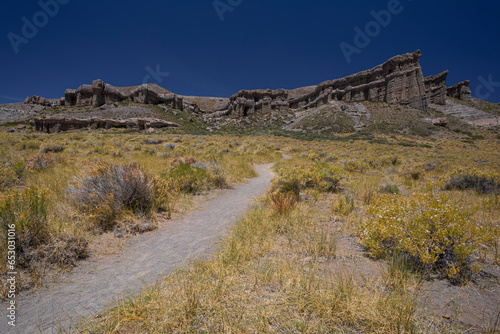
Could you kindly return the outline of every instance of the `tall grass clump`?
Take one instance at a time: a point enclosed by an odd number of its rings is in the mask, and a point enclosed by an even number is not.
[[[396,254],[408,255],[422,269],[427,272],[436,271],[453,282],[458,283],[468,279],[473,272],[471,266],[471,256],[488,237],[488,231],[471,219],[472,212],[456,204],[445,194],[437,195],[429,191],[428,193],[414,194],[410,197],[382,194],[375,197],[369,207],[368,212],[370,219],[362,226],[361,235],[361,241],[373,257],[387,258]]]
[[[34,249],[48,242],[50,238],[50,232],[47,217],[47,196],[45,192],[39,190],[35,187],[29,187],[21,191],[14,191],[4,196],[0,197],[0,220],[2,235],[2,252],[4,255],[7,248],[7,238],[10,229],[15,231],[15,241],[16,247],[17,263],[22,266],[28,266]]]
[[[105,230],[113,227],[115,219],[122,210],[129,210],[135,213],[149,214],[152,210],[154,202],[154,184],[152,179],[136,164],[121,165],[109,163],[98,162],[76,177],[70,185],[67,192],[68,197],[73,206],[81,212],[88,214],[99,226]]]

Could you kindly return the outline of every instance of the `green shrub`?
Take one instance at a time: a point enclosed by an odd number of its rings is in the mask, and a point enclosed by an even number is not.
[[[352,197],[347,194],[344,196],[339,196],[337,202],[332,205],[332,207],[333,211],[339,214],[345,215],[349,215],[354,209],[354,198]]]
[[[15,145],[16,149],[21,150],[30,150],[39,149],[41,145],[41,143],[36,141],[24,141],[17,144]]]
[[[17,178],[17,179],[22,180],[26,173],[28,168],[24,160],[19,160],[12,163],[11,168],[14,172]]]
[[[165,176],[166,180],[171,184],[174,189],[181,192],[193,194],[196,194],[202,191],[209,183],[210,176],[207,170],[202,168],[198,167],[192,163],[184,162],[179,162],[178,165],[171,168]]]
[[[399,188],[397,185],[393,184],[388,184],[386,185],[385,185],[380,188],[380,192],[382,193],[393,194],[399,194],[400,192]]]
[[[487,231],[480,226],[475,224],[471,217],[472,213],[451,201],[445,194],[437,195],[430,193],[414,194],[410,197],[390,195],[378,195],[373,199],[368,211],[370,218],[360,231],[362,243],[373,257],[387,258],[395,254],[408,254],[424,270],[436,270],[440,272],[451,280],[457,282],[467,279],[472,272],[470,265],[470,257],[487,237]]]
[[[449,181],[445,184],[444,189],[447,190],[451,190],[455,189],[460,190],[465,190],[472,189],[476,191],[481,194],[500,194],[500,184],[496,182],[493,178],[489,178],[484,176],[472,175],[459,175],[457,176],[452,176]]]
[[[60,145],[45,145],[41,147],[40,150],[42,153],[46,153],[50,152],[57,153],[61,152],[64,150],[64,146]]]

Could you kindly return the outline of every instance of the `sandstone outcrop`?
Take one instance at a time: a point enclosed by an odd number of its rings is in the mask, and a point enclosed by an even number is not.
[[[446,127],[448,123],[448,122],[447,118],[437,118],[432,120],[433,125],[437,126]]]
[[[151,118],[131,118],[123,120],[98,118],[89,118],[85,119],[81,118],[75,118],[51,116],[52,117],[41,117],[33,119],[30,123],[34,127],[36,131],[51,133],[62,131],[75,130],[85,128],[92,129],[105,128],[103,129],[118,128],[127,128],[143,130],[154,128],[179,127],[179,125],[175,123],[163,120]]]
[[[348,102],[355,102],[368,101],[406,104],[419,109],[426,110],[428,102],[424,82],[423,72],[419,63],[421,53],[419,50],[412,53],[397,56],[390,59],[383,64],[371,69],[339,79],[326,81],[318,85],[314,91],[301,97],[289,101],[291,109],[316,107],[327,103],[332,100]]]
[[[58,103],[70,106],[91,106],[95,108],[106,104],[112,105],[128,99],[138,104],[165,104],[167,108],[186,109],[196,113],[206,113],[208,117],[230,116],[234,118],[245,117],[257,112],[267,113],[276,112],[285,113],[292,110],[315,108],[336,102],[358,102],[367,101],[406,105],[422,110],[427,111],[429,104],[438,105],[445,105],[448,96],[465,100],[472,99],[468,80],[446,88],[447,71],[425,78],[420,64],[421,52],[418,50],[414,52],[396,56],[371,69],[342,78],[323,82],[318,85],[299,88],[291,90],[277,89],[242,90],[227,99],[206,97],[180,96],[154,84],[145,84],[133,87],[115,87],[105,83],[100,79],[93,81],[92,85],[82,85],[76,90],[67,88],[64,98]],[[49,104],[44,98],[32,97],[27,103]]]
[[[454,85],[448,88],[447,89],[447,96],[454,98],[460,99],[461,100],[468,101],[472,99],[471,91],[469,86],[471,81],[467,80],[462,82],[461,82]]]
[[[144,84],[129,90],[129,87],[119,88],[113,86],[105,83],[99,79],[93,81],[92,85],[82,85],[76,90],[68,88],[65,92],[65,104],[69,106],[86,106],[99,107],[105,104],[112,104],[129,99],[134,102],[144,104],[157,104],[161,103],[165,104],[169,107],[176,109],[183,109],[183,100],[178,96],[160,87],[153,84]]]
[[[433,76],[425,77],[424,82],[426,88],[426,92],[430,103],[443,105],[446,103],[447,91],[446,83],[446,79],[450,71],[445,71],[441,73]]]
[[[424,78],[422,69],[419,62],[422,53],[418,50],[412,53],[395,56],[384,63],[371,69],[342,78],[323,82],[316,86],[305,87],[292,90],[263,90],[241,91],[232,96],[227,107],[216,110],[210,116],[217,117],[224,115],[230,115],[235,118],[247,116],[257,111],[268,112],[275,110],[280,111],[315,108],[335,101],[350,102],[368,101],[407,105],[426,111],[429,103],[445,105],[447,96],[446,81],[448,70],[437,75]]]
[[[267,89],[269,90],[244,90],[240,91],[231,97],[227,108],[228,112],[233,117],[244,117],[259,111],[266,113],[270,112],[274,110],[281,111],[289,111],[289,104],[287,100],[288,96],[288,92],[283,89],[273,90]]]
[[[24,103],[26,104],[39,105],[47,107],[51,107],[60,105],[64,105],[64,98],[58,99],[49,99],[35,95],[34,95],[30,97],[29,96],[25,99]]]

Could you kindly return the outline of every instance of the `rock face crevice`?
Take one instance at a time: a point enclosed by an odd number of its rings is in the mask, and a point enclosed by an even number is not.
[[[123,120],[96,118],[87,118],[89,119],[62,117],[53,116],[51,117],[39,117],[32,120],[31,124],[35,129],[37,131],[51,133],[62,131],[74,130],[86,128],[91,129],[97,129],[101,128],[105,129],[116,128],[126,128],[144,130],[152,128],[179,127],[179,125],[175,123],[158,119],[148,118],[131,118]]]
[[[467,80],[462,82],[461,82],[454,85],[448,88],[447,89],[447,96],[454,98],[460,99],[461,100],[468,101],[472,99],[471,92],[471,91],[469,86],[471,81]]]

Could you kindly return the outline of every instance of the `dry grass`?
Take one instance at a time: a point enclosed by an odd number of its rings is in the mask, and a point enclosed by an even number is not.
[[[275,190],[282,188],[290,191],[272,191],[259,208],[254,209],[236,224],[230,236],[221,241],[219,252],[211,259],[188,266],[138,296],[117,304],[81,331],[103,333],[159,333],[170,332],[281,333],[336,333],[373,332],[378,333],[461,332],[453,324],[433,328],[425,327],[433,320],[423,319],[419,303],[419,273],[412,268],[405,257],[395,253],[387,258],[387,269],[379,275],[361,277],[348,266],[337,265],[344,260],[337,257],[339,236],[359,237],[360,227],[373,221],[366,211],[374,204],[381,188],[392,184],[400,193],[391,195],[403,200],[432,191],[438,194],[445,193],[471,212],[470,219],[490,232],[469,257],[471,266],[494,266],[500,263],[500,204],[498,193],[485,194],[472,190],[442,190],[450,176],[449,171],[459,166],[470,171],[475,167],[484,171],[498,171],[500,167],[499,142],[495,134],[483,133],[485,139],[464,143],[460,134],[441,131],[430,138],[376,135],[354,140],[348,134],[339,136],[343,141],[307,141],[265,136],[200,136],[162,132],[151,135],[113,130],[104,132],[44,134],[3,134],[0,140],[2,155],[0,162],[0,192],[4,196],[33,185],[47,191],[47,223],[53,243],[46,243],[54,252],[65,253],[76,243],[63,240],[93,241],[92,232],[81,232],[92,217],[77,212],[67,199],[67,191],[71,181],[79,174],[81,166],[100,164],[124,166],[136,163],[142,172],[154,181],[155,197],[152,207],[168,213],[183,209],[194,197],[175,190],[165,177],[173,168],[172,161],[192,156],[207,176],[208,184],[216,177],[230,185],[255,175],[252,164],[276,161],[281,157],[278,148],[293,155],[293,159],[279,161],[275,168],[286,178],[293,176],[299,184],[298,195],[294,190],[294,180],[288,185],[281,183]],[[116,226],[128,234],[143,230],[144,217],[126,209],[122,216],[117,217]],[[491,333],[498,329],[494,319],[485,318]],[[13,161],[25,161],[28,168],[12,165]],[[59,148],[46,153],[39,153],[38,148]],[[155,144],[175,142],[175,147]],[[66,262],[74,265],[76,259]]]

